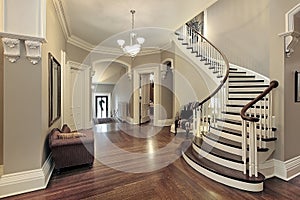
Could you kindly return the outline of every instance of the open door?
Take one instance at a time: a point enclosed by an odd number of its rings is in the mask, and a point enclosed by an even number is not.
[[[140,74],[139,100],[139,124],[145,123],[149,121],[150,121],[150,86],[151,88],[150,81],[150,73],[146,74]]]

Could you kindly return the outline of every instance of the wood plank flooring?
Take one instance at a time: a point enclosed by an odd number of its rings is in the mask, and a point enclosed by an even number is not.
[[[96,159],[92,170],[85,166],[65,170],[59,175],[53,174],[51,179],[46,189],[6,198],[5,199],[55,200],[60,199],[125,199],[202,199],[207,200],[228,199],[232,200],[249,199],[300,199],[300,175],[288,182],[283,181],[277,178],[273,178],[266,181],[263,192],[255,193],[241,191],[215,182],[198,173],[186,164],[184,160],[180,157],[180,151],[189,145],[190,139],[183,133],[178,133],[176,137],[169,132],[169,126],[162,129],[146,126],[129,126],[125,124],[101,124],[94,127],[95,137],[95,147]]]

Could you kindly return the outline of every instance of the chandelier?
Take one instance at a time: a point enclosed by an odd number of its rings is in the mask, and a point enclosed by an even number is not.
[[[130,12],[132,15],[132,29],[130,35],[129,34],[130,44],[125,46],[125,40],[121,39],[117,40],[118,46],[119,44],[124,53],[130,55],[131,57],[135,57],[140,51],[141,50],[141,46],[144,42],[146,40],[142,37],[137,37],[137,35],[134,31],[133,33],[134,25],[134,18],[135,10],[130,10]]]

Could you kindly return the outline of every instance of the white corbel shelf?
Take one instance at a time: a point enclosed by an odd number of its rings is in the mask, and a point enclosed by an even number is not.
[[[296,46],[299,41],[300,35],[300,33],[296,31],[288,31],[290,32],[285,32],[278,35],[285,38],[285,52],[288,58],[289,57],[290,57],[294,51],[295,46]]]
[[[4,54],[10,62],[15,63],[20,56],[20,42],[23,41],[25,46],[26,52],[26,56],[30,62],[34,65],[38,63],[41,58],[41,45],[46,42],[46,39],[44,38],[30,36],[8,33],[0,32],[0,37],[2,37],[3,46],[4,50]]]

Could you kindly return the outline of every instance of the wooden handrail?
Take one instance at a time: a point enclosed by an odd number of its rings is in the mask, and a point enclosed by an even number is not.
[[[221,83],[210,95],[200,102],[197,102],[195,106],[194,105],[194,109],[202,105],[209,100],[220,90],[227,80],[229,75],[229,63],[227,57],[214,45],[208,40],[200,33],[192,27],[187,23],[185,24],[190,28],[196,33],[209,44],[218,52],[219,52],[223,59],[225,63],[226,67],[226,72],[224,78],[219,82]]]
[[[247,110],[256,103],[261,100],[268,94],[270,93],[272,89],[277,88],[279,84],[278,81],[274,80],[272,82],[271,80],[269,87],[264,90],[260,95],[255,98],[250,102],[243,107],[240,113],[242,119],[252,122],[258,122],[259,120],[259,118],[255,117],[251,117],[246,115]]]

